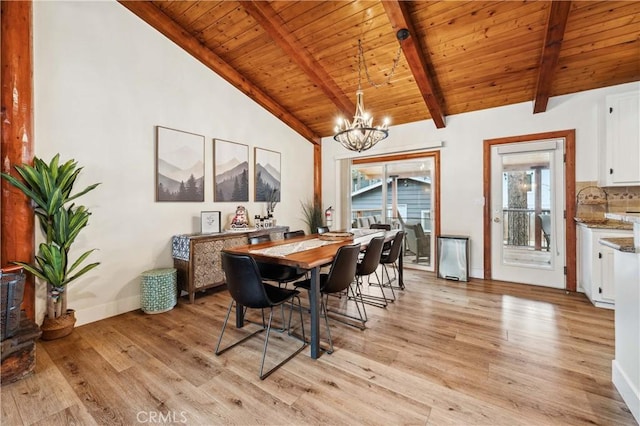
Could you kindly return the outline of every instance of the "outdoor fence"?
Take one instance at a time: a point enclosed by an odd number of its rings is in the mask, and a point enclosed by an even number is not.
[[[540,239],[543,247],[547,248],[546,243],[538,217],[535,210],[531,209],[510,208],[508,209],[503,209],[503,219],[502,217],[504,241],[502,242],[506,245],[520,247],[530,247],[535,248],[536,228],[540,233]],[[550,214],[550,209],[541,209],[539,214]]]

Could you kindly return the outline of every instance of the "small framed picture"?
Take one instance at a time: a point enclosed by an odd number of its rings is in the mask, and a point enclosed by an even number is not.
[[[221,211],[202,211],[201,214],[201,234],[217,233],[221,232]]]

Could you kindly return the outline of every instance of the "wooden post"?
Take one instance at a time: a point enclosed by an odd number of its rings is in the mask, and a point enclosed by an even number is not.
[[[0,55],[2,88],[0,92],[2,131],[0,151],[1,159],[1,171],[16,175],[13,167],[24,163],[33,164],[33,88],[32,79],[33,69],[32,46],[32,1],[3,1],[1,2],[0,23]],[[32,262],[34,255],[34,214],[27,197],[3,179],[0,184],[1,191],[0,236],[0,266],[8,264],[12,261]],[[35,316],[35,288],[33,275],[27,273],[23,304],[27,317],[33,320]]]
[[[318,143],[313,146],[314,162],[314,178],[313,195],[314,203],[322,209],[322,152],[321,145],[322,144]]]

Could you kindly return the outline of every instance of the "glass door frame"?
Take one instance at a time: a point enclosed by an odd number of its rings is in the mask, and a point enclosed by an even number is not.
[[[566,290],[575,292],[577,287],[576,266],[576,225],[574,220],[575,214],[575,129],[565,130],[493,139],[485,139],[483,150],[483,171],[484,177],[483,181],[484,203],[483,233],[484,243],[484,278],[488,280],[492,279],[492,253],[491,222],[493,217],[491,206],[491,148],[496,145],[503,144],[510,144],[550,139],[558,139],[563,138],[565,142],[565,240]]]
[[[373,157],[368,157],[352,158],[350,162],[350,168],[355,165],[360,165],[374,163],[384,163],[409,160],[416,159],[421,160],[433,158],[433,168],[432,175],[433,179],[432,186],[432,206],[431,217],[433,222],[431,233],[431,245],[434,256],[430,260],[429,271],[437,265],[437,251],[434,246],[440,233],[440,202],[441,198],[440,183],[440,150],[426,151],[397,154],[382,155]],[[351,209],[351,197],[347,196],[349,207],[349,212]],[[346,188],[349,192],[346,194],[350,194],[350,188]]]
[[[492,235],[492,277],[497,280],[566,289],[566,277],[564,273],[566,239],[564,235],[565,184],[564,149],[564,138],[557,139],[497,145],[492,146],[492,186],[491,203],[493,216]],[[551,239],[553,247],[543,250],[540,243],[536,249],[533,236],[532,228],[538,241],[542,234],[541,220],[537,217],[542,211],[543,200],[545,205],[551,227]],[[541,168],[548,170],[547,191],[541,188],[542,176],[539,177],[540,183],[535,185],[533,177],[534,171]],[[546,192],[545,201],[541,194]],[[508,175],[512,176],[509,183]]]

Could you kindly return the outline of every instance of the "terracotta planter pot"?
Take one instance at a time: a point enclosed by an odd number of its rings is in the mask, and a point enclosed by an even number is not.
[[[45,318],[41,327],[42,332],[41,339],[44,340],[53,340],[67,336],[73,331],[76,320],[75,315],[75,310],[69,309],[65,315],[52,319],[45,317]]]

